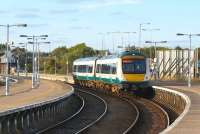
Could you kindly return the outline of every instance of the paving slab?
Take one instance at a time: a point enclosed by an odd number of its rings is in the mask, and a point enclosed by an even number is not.
[[[189,111],[186,115],[176,127],[169,132],[169,134],[200,134],[200,83],[198,82],[194,82],[192,83],[192,87],[189,88],[187,85],[187,82],[171,81],[161,81],[163,82],[159,82],[158,85],[170,88],[181,92],[187,95],[191,100],[191,106]]]
[[[23,80],[18,83],[14,84],[10,87],[10,94],[9,96],[5,96],[5,87],[0,87],[0,112],[6,111],[7,110],[25,106],[32,104],[34,104],[39,103],[44,101],[49,100],[62,96],[62,95],[72,91],[72,87],[67,85],[60,82],[57,82],[45,80],[41,80],[40,82],[40,86],[34,89],[31,88],[31,80]]]

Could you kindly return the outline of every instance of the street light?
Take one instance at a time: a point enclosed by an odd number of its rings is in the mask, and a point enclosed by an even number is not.
[[[16,66],[17,72],[17,76],[19,79],[19,71],[20,67],[19,63],[20,59],[20,53],[17,52],[16,56],[17,60],[17,68]],[[14,49],[18,49],[25,48],[25,46],[16,46],[12,45],[11,47]],[[21,45],[23,43],[18,43]]]
[[[38,65],[37,70],[38,68],[37,73],[38,71],[38,77],[37,75],[38,79],[38,83],[40,83],[40,65],[39,67],[40,63],[40,47],[39,49],[40,44],[50,44],[52,42],[37,42],[38,47],[37,45],[38,51]],[[47,38],[42,38],[45,39]]]
[[[167,41],[145,41],[145,43],[148,43],[155,44],[154,47],[155,51],[154,62],[156,62],[156,64],[154,66],[156,72],[155,75],[155,80],[158,80],[159,77],[158,72],[159,74],[158,69],[158,61],[156,57],[157,51],[157,47],[156,49],[157,44],[160,44],[167,43]]]
[[[128,39],[129,47],[131,43],[130,38],[130,34],[136,34],[136,32],[107,32],[107,34],[112,34],[112,38],[113,48],[113,53],[114,51],[114,39],[113,35],[116,34],[127,34],[128,35]],[[122,40],[122,47],[123,45],[123,37],[121,38]],[[118,48],[119,48],[119,47],[118,46]]]
[[[18,43],[21,45],[25,45],[25,68],[26,78],[27,76],[27,71],[28,73],[27,68],[27,43]]]
[[[5,25],[0,25],[0,27],[6,27],[7,29],[7,35],[6,50],[6,57],[7,61],[6,66],[6,93],[5,93],[7,97],[9,94],[9,76],[8,78],[9,72],[9,62],[8,64],[9,60],[8,52],[9,46],[9,37],[10,27],[27,27],[27,24],[16,24],[12,25],[9,24]]]
[[[139,39],[138,43],[139,47],[141,47],[141,43],[142,33],[142,26],[146,25],[150,25],[152,23],[147,22],[149,23],[140,23],[139,26]]]
[[[36,67],[37,69],[37,61],[36,63],[37,58],[35,56],[36,54],[35,53],[40,50],[37,49],[37,41],[38,39],[42,39],[45,38],[45,39],[49,36],[47,35],[38,35],[40,36],[36,35],[31,35],[33,36],[25,35],[20,35],[20,37],[24,37],[28,39],[28,40],[32,39],[32,42],[29,41],[28,44],[32,44],[33,46],[33,53],[32,57],[33,59],[32,63],[33,61],[32,65],[33,63],[32,67],[32,71],[33,69],[32,74],[32,88],[35,88],[35,84],[40,84],[35,82],[38,81],[37,74],[38,76],[37,72]],[[35,45],[36,43],[36,47]]]
[[[188,86],[190,89],[191,85],[191,50],[192,40],[192,36],[200,36],[200,34],[188,34],[178,33],[175,35],[180,36],[188,36],[189,38],[190,43],[188,57],[189,58],[188,63],[188,75],[189,73],[188,82]]]
[[[160,29],[158,28],[154,28],[150,29],[142,29],[142,31],[150,32],[150,37],[152,42],[152,32],[155,31],[160,31]],[[151,46],[150,49],[150,59],[152,57],[151,54],[152,54],[151,51]]]

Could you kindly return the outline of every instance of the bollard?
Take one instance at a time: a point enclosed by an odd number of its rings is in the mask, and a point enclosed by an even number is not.
[[[16,132],[18,128],[17,127],[17,122],[18,124],[16,117],[14,120],[14,125]]]
[[[9,94],[9,79],[6,75],[6,93],[5,93],[7,97]]]
[[[2,122],[0,120],[0,134],[2,134]]]
[[[10,122],[8,118],[7,123],[7,132],[10,133]]]
[[[21,117],[21,126],[23,130],[24,127],[24,123],[23,114]]]
[[[30,116],[29,118],[29,112],[27,115],[27,128],[31,127],[30,126],[30,118],[29,120]]]

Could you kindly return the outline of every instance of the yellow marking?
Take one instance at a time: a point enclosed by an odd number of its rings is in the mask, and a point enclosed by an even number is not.
[[[126,60],[144,60],[146,58],[143,56],[125,56],[121,59]]]
[[[131,82],[137,82],[144,81],[145,74],[124,74],[125,80]]]

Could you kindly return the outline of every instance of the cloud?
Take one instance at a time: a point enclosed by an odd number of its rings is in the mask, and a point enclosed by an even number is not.
[[[92,29],[88,26],[73,26],[71,27],[70,28],[70,29],[75,30],[87,30]]]
[[[0,10],[0,14],[6,14],[10,12],[5,10]]]
[[[26,8],[22,9],[23,13],[25,10],[25,12],[29,12],[38,13],[40,12],[40,9],[34,8]]]
[[[65,4],[67,5],[76,7],[80,9],[93,9],[102,7],[115,6],[122,5],[126,5],[139,4],[144,0],[58,0],[54,1],[57,2],[61,4]]]
[[[112,16],[116,16],[124,14],[123,12],[117,11],[116,12],[112,12],[110,15]]]
[[[80,11],[77,9],[69,9],[57,10],[58,9],[49,11],[50,14],[63,14],[72,13],[76,13]]]
[[[46,23],[42,23],[44,24],[28,24],[28,27],[39,28],[48,26],[48,24]]]
[[[14,17],[21,18],[32,18],[30,19],[35,18],[40,18],[40,16],[36,14],[30,13],[24,13],[22,14],[18,14]]]

